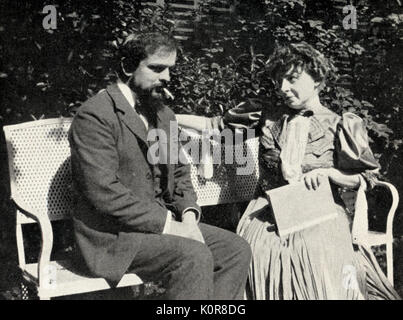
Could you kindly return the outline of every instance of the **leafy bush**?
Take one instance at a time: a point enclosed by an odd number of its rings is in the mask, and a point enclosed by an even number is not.
[[[402,98],[401,31],[401,15],[391,14],[395,8],[389,4],[393,1],[380,5],[373,1],[361,1],[358,10],[360,19],[365,16],[360,30],[345,30],[342,25],[344,15],[341,8],[337,8],[331,1],[276,0],[241,1],[237,14],[225,23],[225,28],[212,28],[211,19],[200,20],[197,30],[201,30],[204,37],[195,35],[195,39],[205,39],[206,31],[210,41],[191,42],[191,47],[183,52],[172,82],[172,89],[176,92],[175,111],[210,115],[222,113],[248,98],[260,98],[269,107],[274,106],[277,99],[273,86],[266,72],[266,62],[275,45],[293,42],[306,41],[325,54],[337,68],[335,74],[321,94],[322,101],[331,109],[338,113],[350,111],[360,115],[366,122],[376,155],[383,165],[383,173],[387,176],[391,161],[401,155],[402,134],[400,123],[402,117],[400,105]],[[210,18],[211,1],[205,1],[204,13]],[[380,18],[375,15],[384,14],[386,5],[387,16]],[[195,51],[195,46],[201,50]],[[212,30],[209,34],[206,30]]]

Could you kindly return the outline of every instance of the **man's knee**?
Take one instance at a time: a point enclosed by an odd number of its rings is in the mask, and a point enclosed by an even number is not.
[[[205,244],[201,243],[191,240],[189,244],[180,251],[180,260],[185,264],[189,266],[189,271],[196,270],[197,272],[208,273],[213,273],[214,265],[214,261],[213,256],[209,248]]]
[[[230,247],[228,251],[230,252],[230,249],[234,254],[234,259],[235,259],[241,264],[245,265],[249,265],[251,258],[252,254],[250,245],[246,240],[241,237],[236,235],[236,237],[234,234],[234,237],[230,243],[231,249]]]

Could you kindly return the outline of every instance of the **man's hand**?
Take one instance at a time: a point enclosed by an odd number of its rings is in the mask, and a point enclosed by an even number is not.
[[[205,243],[204,239],[198,226],[197,223],[193,223],[191,222],[189,223],[185,222],[171,221],[171,225],[168,234],[179,236]]]

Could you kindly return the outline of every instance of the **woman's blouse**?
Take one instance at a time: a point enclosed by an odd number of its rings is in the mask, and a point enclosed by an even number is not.
[[[348,173],[360,173],[366,181],[370,189],[373,185],[376,178],[375,171],[380,168],[369,146],[367,132],[361,118],[351,113],[344,113],[341,117],[332,111],[328,110],[321,114],[317,114],[307,111],[303,115],[310,118],[308,138],[302,163],[302,174],[318,168],[336,168]],[[226,127],[237,128],[256,128],[260,138],[259,154],[260,172],[260,190],[264,191],[278,187],[287,183],[282,176],[280,154],[282,149],[285,145],[284,135],[285,124],[297,115],[289,108],[278,109],[275,115],[269,110],[259,111],[260,105],[249,103],[230,110],[224,117],[213,118],[211,122],[212,128],[222,129]]]

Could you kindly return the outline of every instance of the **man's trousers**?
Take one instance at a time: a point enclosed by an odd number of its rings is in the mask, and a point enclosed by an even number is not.
[[[165,291],[164,299],[181,300],[202,300],[207,299],[224,300],[241,300],[244,292],[251,255],[249,244],[243,239],[234,233],[206,224],[200,223],[199,227],[204,238],[205,244],[194,240],[172,235],[145,234],[140,247],[128,271],[136,273],[143,281],[162,281]]]

